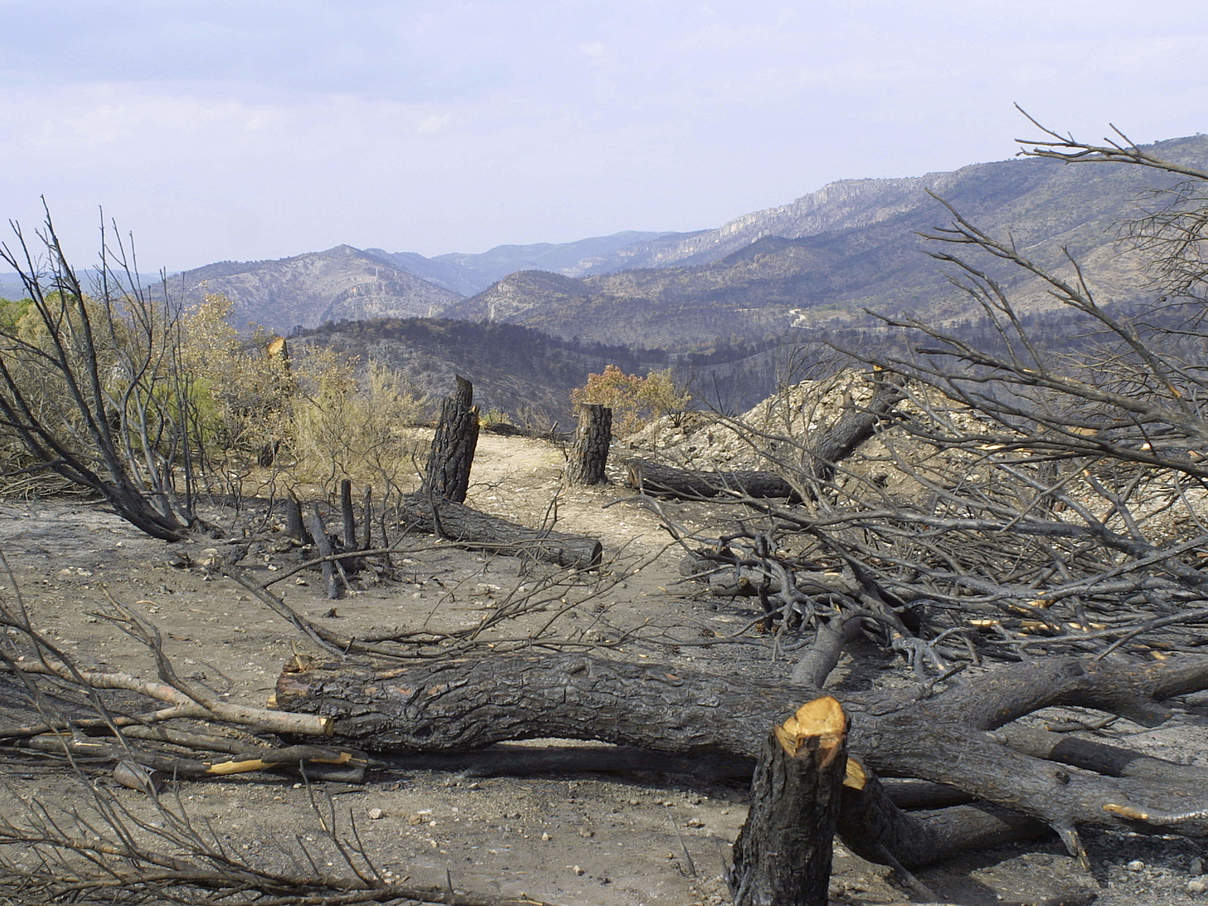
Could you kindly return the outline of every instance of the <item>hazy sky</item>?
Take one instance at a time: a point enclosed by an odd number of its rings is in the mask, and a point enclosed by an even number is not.
[[[715,3],[558,0],[554,2],[366,2],[133,0],[0,2],[0,215],[35,226],[43,193],[72,254],[93,257],[99,205],[135,238],[142,270],[186,268],[221,259],[276,258],[344,243],[423,252],[480,251],[497,244],[568,240],[626,229],[686,230],[714,226],[742,213],[788,201],[840,178],[912,175],[1011,156],[1030,130],[1012,104],[1079,138],[1099,139],[1113,121],[1139,143],[1208,130],[1203,63],[1208,51],[1208,18],[1199,2],[873,0]]]

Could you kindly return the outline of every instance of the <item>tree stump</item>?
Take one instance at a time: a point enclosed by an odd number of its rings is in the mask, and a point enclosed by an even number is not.
[[[767,735],[753,779],[750,812],[733,848],[734,863],[729,882],[735,906],[827,906],[832,857],[832,845],[838,817],[846,762],[846,716],[837,700],[827,695],[802,705],[792,717]]]
[[[343,550],[348,551],[357,550],[355,515],[352,503],[352,484],[350,479],[345,478],[340,481],[340,496],[343,536]]]
[[[457,388],[454,394],[446,398],[443,402],[426,469],[423,493],[427,496],[461,503],[465,500],[479,429],[477,408],[472,406],[472,383],[461,376],[456,376]]]
[[[286,522],[285,532],[287,536],[300,544],[309,544],[313,541],[304,525],[300,502],[291,490],[284,503]]]
[[[578,426],[575,438],[570,450],[566,473],[570,484],[592,485],[606,482],[605,471],[611,437],[612,409],[599,404],[581,404],[578,408]]]
[[[317,504],[312,504],[308,515],[309,529],[318,553],[323,558],[321,566],[327,597],[331,599],[339,598],[342,590],[336,566],[333,560],[334,553]]]

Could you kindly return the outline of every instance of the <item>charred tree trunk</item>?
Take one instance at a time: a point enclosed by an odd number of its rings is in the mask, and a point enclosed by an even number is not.
[[[352,501],[352,484],[350,479],[345,478],[340,481],[340,499],[343,534],[343,546],[345,551],[357,550],[356,527],[356,521]]]
[[[455,393],[444,400],[432,444],[422,493],[432,498],[445,499],[460,503],[465,501],[479,429],[477,408],[472,406],[472,383],[461,376],[456,376],[457,388]]]
[[[578,425],[575,439],[570,450],[566,473],[570,484],[592,485],[606,482],[605,470],[611,438],[612,409],[598,404],[581,404],[578,408]]]
[[[507,656],[441,661],[384,672],[337,664],[281,674],[277,686],[277,707],[332,717],[335,736],[349,745],[377,752],[464,751],[503,741],[544,737],[597,740],[704,758],[757,757],[766,728],[821,692],[807,685],[775,685],[654,664],[622,663],[579,654],[538,657]],[[1153,726],[1170,713],[1157,703],[1164,698],[1208,687],[1208,658],[1188,658],[1164,665],[1054,658],[989,672],[928,699],[918,699],[914,692],[853,694],[842,703],[852,720],[848,749],[871,772],[945,783],[980,800],[1036,819],[1059,833],[1072,853],[1083,855],[1075,828],[1078,824],[1208,837],[1208,797],[1201,773],[1167,761],[1163,778],[1101,775],[1090,766],[1071,769],[1014,748],[988,732],[1042,707],[1061,704],[1093,707]],[[921,819],[896,810],[877,785],[865,785],[868,803],[845,833],[866,837],[854,844],[865,852],[883,852],[906,865],[925,864],[1018,828],[990,809],[965,806]]]
[[[846,761],[846,718],[839,703],[829,696],[802,705],[793,717],[767,734],[753,780],[749,815],[733,847],[734,861],[729,883],[735,906],[825,906],[829,902],[828,891],[832,860],[832,846],[838,818]]]
[[[727,492],[758,498],[784,497],[795,498],[797,493],[788,482],[775,473],[755,470],[715,471],[702,471],[684,470],[662,465],[646,460],[634,458],[626,461],[628,474],[626,484],[654,496],[665,496],[691,499],[713,497]]]
[[[323,558],[321,566],[327,597],[331,599],[339,598],[341,593],[340,577],[333,559],[334,553],[317,504],[313,504],[308,517],[310,533],[319,556]]]
[[[362,511],[362,533],[359,546],[359,550],[368,551],[372,546],[372,521],[373,517],[372,494],[372,488],[367,486],[364,493]]]
[[[296,496],[291,491],[284,504],[286,523],[285,529],[287,536],[300,544],[307,544],[312,543],[304,524],[300,503]]]
[[[889,417],[895,407],[905,396],[899,385],[887,379],[877,381],[872,398],[867,405],[860,407],[849,405],[836,423],[810,440],[809,449],[812,462],[810,473],[812,480],[820,483],[828,481],[833,475],[836,464],[850,456],[860,445],[873,436],[879,424]]]
[[[403,498],[402,517],[407,528],[434,534],[468,548],[481,549],[523,557],[529,557],[579,569],[587,569],[599,565],[602,554],[602,544],[594,538],[528,528],[451,501],[433,500],[419,494]]]

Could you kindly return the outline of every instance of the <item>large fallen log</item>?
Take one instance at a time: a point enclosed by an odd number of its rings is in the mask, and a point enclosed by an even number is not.
[[[725,494],[734,494],[757,498],[795,498],[797,494],[793,487],[776,473],[756,470],[712,471],[685,470],[659,464],[646,459],[632,458],[626,461],[627,472],[626,485],[654,496],[664,496],[688,499],[710,498]]]
[[[602,556],[602,546],[599,540],[591,537],[560,533],[547,529],[532,529],[474,509],[462,504],[415,494],[405,498],[402,505],[402,520],[405,528],[433,534],[467,548],[488,550],[523,557],[530,557],[568,567],[586,569],[598,566]]]
[[[281,673],[277,685],[277,707],[330,717],[336,740],[375,752],[460,752],[510,740],[537,738],[591,739],[686,755],[756,758],[767,728],[822,693],[809,685],[769,684],[655,664],[632,664],[579,654],[536,657],[506,656],[442,661],[387,671],[337,664]],[[1036,709],[1054,705],[1085,705],[1153,726],[1169,716],[1160,700],[1208,687],[1208,658],[1181,658],[1154,665],[1055,657],[986,673],[931,698],[918,699],[916,691],[846,695],[842,706],[852,719],[848,753],[870,772],[944,783],[985,802],[1040,821],[1060,834],[1070,851],[1085,858],[1075,828],[1082,825],[1208,837],[1208,794],[1198,773],[1166,761],[1162,777],[1105,776],[1082,764],[1071,765],[1019,751],[990,732]],[[1017,820],[987,808],[962,807],[938,820],[920,821],[902,813],[884,818],[891,804],[870,785],[874,803],[864,806],[858,828],[881,822],[875,845],[904,864],[922,864],[968,847],[971,839],[985,840],[1020,831]]]

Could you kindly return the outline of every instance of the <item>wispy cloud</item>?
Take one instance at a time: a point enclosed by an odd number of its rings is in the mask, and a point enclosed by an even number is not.
[[[287,7],[251,0],[131,0],[119,5],[73,2],[34,4],[0,0],[0,123],[0,215],[35,218],[39,192],[51,197],[66,233],[83,248],[92,240],[98,202],[142,236],[146,264],[178,267],[226,257],[272,257],[345,242],[423,251],[472,250],[507,241],[559,240],[625,228],[689,229],[713,225],[755,207],[786,202],[834,178],[906,174],[1009,156],[1024,125],[1010,105],[1017,100],[1060,128],[1091,135],[1113,120],[1143,141],[1206,129],[1198,81],[1187,73],[1208,38],[1198,2],[1167,0],[1160,15],[1139,16],[1134,5],[1104,3],[1094,8],[1017,0],[1007,16],[990,0],[940,0],[920,4],[867,0],[839,4],[526,0],[423,0],[341,3],[301,0]]]

